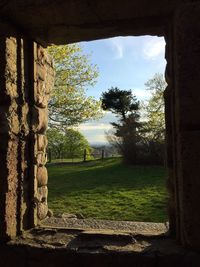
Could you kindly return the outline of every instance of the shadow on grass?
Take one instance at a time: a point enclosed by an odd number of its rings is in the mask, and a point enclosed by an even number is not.
[[[147,221],[153,221],[157,222],[166,220],[166,206],[167,196],[165,186],[165,168],[157,166],[127,166],[122,164],[121,159],[112,159],[93,161],[78,165],[56,166],[49,166],[49,206],[54,209],[55,213],[66,212],[80,212],[86,217],[91,217],[101,219]]]
[[[117,190],[121,189],[130,190],[134,189],[141,190],[148,187],[155,188],[162,188],[165,183],[165,171],[163,167],[155,166],[131,166],[123,165],[119,159],[112,159],[104,161],[93,161],[78,165],[56,166],[48,166],[49,178],[49,186],[50,192],[57,191],[59,192],[59,197],[63,194],[73,194],[74,190],[77,194],[78,191],[93,190],[98,190],[98,187],[101,191],[104,190]]]

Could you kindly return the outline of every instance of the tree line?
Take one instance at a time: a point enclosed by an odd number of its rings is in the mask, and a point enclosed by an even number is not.
[[[107,133],[107,139],[113,146],[117,147],[127,163],[138,164],[160,164],[164,163],[164,158],[165,150],[164,146],[165,142],[165,131],[164,108],[164,103],[163,94],[166,84],[162,74],[155,74],[153,78],[147,81],[146,85],[146,90],[150,90],[151,96],[146,103],[141,104],[134,95],[134,90],[122,90],[116,87],[112,87],[102,94],[102,106],[104,110],[108,110],[117,115],[118,118],[118,122],[112,122],[113,130]]]
[[[117,116],[117,122],[112,122],[113,130],[106,133],[107,139],[110,144],[118,150],[126,162],[131,163],[147,163],[158,164],[163,163],[164,159],[165,128],[164,113],[164,105],[163,94],[166,84],[163,75],[158,73],[148,80],[145,85],[146,89],[150,91],[151,95],[148,101],[143,103],[139,102],[134,94],[134,90],[123,90],[116,87],[112,87],[103,92],[100,100],[97,100],[92,97],[88,97],[86,93],[86,87],[95,85],[98,74],[98,69],[96,65],[91,64],[89,55],[84,54],[80,45],[72,44],[73,45],[54,46],[48,47],[48,52],[53,57],[55,66],[56,73],[55,84],[53,88],[49,105],[49,128],[47,132],[49,143],[48,148],[54,158],[67,157],[72,158],[83,153],[86,148],[88,155],[91,155],[91,149],[89,144],[85,137],[76,129],[78,125],[91,119],[97,119],[103,116],[103,111],[110,111]]]

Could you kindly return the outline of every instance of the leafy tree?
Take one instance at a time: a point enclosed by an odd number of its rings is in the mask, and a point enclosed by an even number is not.
[[[115,87],[111,87],[108,91],[103,93],[102,96],[102,107],[104,110],[108,110],[112,112],[121,117],[123,118],[121,119],[126,119],[127,115],[131,112],[134,112],[138,110],[139,108],[139,102],[137,101],[135,96],[133,95],[131,90],[120,90],[119,88]]]
[[[48,129],[47,131],[48,143],[48,147],[49,157],[51,161],[51,155],[54,158],[61,158],[64,151],[65,143],[65,136],[60,130],[56,129],[52,128],[54,129]]]
[[[164,163],[164,157],[165,135],[165,127],[164,104],[164,99],[163,94],[166,87],[166,83],[164,78],[162,74],[156,73],[152,78],[148,80],[145,84],[147,90],[150,90],[151,96],[149,100],[143,105],[144,115],[146,122],[144,125],[142,134],[144,143],[152,160],[156,163]]]
[[[164,142],[165,134],[165,127],[164,106],[164,99],[163,94],[166,87],[166,83],[164,78],[162,74],[158,73],[157,73],[152,77],[154,78],[149,79],[145,84],[147,90],[150,90],[151,94],[150,98],[144,106],[144,112],[147,123],[145,129],[146,127],[147,138],[156,141]]]
[[[138,148],[138,144],[140,140],[139,128],[141,127],[139,112],[139,102],[133,94],[131,90],[121,90],[117,87],[113,88],[112,88],[102,94],[102,106],[104,110],[108,110],[116,114],[119,118],[119,123],[111,123],[115,130],[113,135],[107,135],[108,142],[109,140],[112,145],[113,143],[117,146],[124,157],[125,161],[132,163],[135,163],[137,160]]]
[[[87,140],[81,133],[76,130],[72,129],[67,129],[65,133],[65,148],[67,157],[70,158],[74,159],[76,157],[83,157],[84,151],[86,148],[87,158],[88,159],[90,159],[92,150]]]
[[[86,95],[86,87],[90,86],[94,86],[96,79],[98,75],[97,66],[90,63],[88,55],[84,55],[82,50],[80,46],[76,44],[69,44],[71,45],[51,46],[48,49],[48,53],[52,56],[54,60],[54,64],[56,72],[55,83],[52,93],[49,105],[49,119],[50,117],[49,126],[62,129],[64,127],[73,126],[86,121],[92,118],[98,118],[101,114],[101,103],[93,98]]]
[[[64,131],[59,130],[61,129],[56,129],[52,128],[54,129],[48,129],[47,133],[48,139],[48,147],[49,153],[51,150],[52,157],[55,158],[67,158],[74,159],[75,157],[82,158],[83,158],[84,151],[86,148],[87,155],[87,159],[91,158],[91,154],[92,150],[87,140],[81,133],[76,130],[72,129],[68,129]]]

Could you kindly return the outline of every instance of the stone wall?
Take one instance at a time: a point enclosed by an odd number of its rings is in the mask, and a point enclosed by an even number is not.
[[[1,55],[0,74],[0,189],[0,230],[1,228],[0,235],[1,239],[6,237],[7,235],[11,236],[15,236],[17,232],[17,214],[16,212],[18,195],[17,197],[18,185],[18,160],[17,156],[19,149],[19,143],[20,139],[19,134],[20,130],[20,126],[18,110],[18,92],[17,83],[18,85],[17,66],[18,61],[17,52],[17,38],[1,38],[0,40],[0,51]]]
[[[200,254],[188,250],[177,244],[174,240],[164,236],[151,236],[150,232],[143,235],[132,232],[118,232],[106,230],[89,231],[55,228],[39,228],[25,232],[23,236],[11,241],[7,244],[1,246],[0,255],[0,262],[2,267],[13,267],[17,266],[24,267],[55,267],[63,267],[67,266],[76,267],[125,267],[179,267],[199,267],[200,258]]]
[[[173,42],[172,27],[171,23],[166,27],[165,36],[166,45],[165,50],[165,57],[167,62],[166,67],[165,73],[165,77],[167,84],[164,94],[165,106],[165,113],[166,135],[165,139],[166,147],[166,160],[168,175],[166,184],[169,195],[168,206],[169,226],[171,236],[176,236],[177,219],[176,200],[176,195],[175,172],[175,162],[174,146],[175,142],[174,137],[175,136],[174,131],[174,108],[175,104],[174,97],[174,88],[173,65]]]
[[[37,219],[41,220],[45,217],[48,211],[47,200],[47,171],[44,166],[46,162],[46,155],[45,151],[47,143],[45,135],[48,119],[47,108],[50,89],[53,85],[53,79],[54,73],[51,60],[46,54],[42,47],[25,38],[21,38],[16,35],[16,37],[0,37],[0,51],[1,55],[0,74],[0,189],[0,239],[2,240],[13,237],[24,230],[37,225]]]
[[[75,40],[89,40],[118,35],[144,34],[164,34],[167,42],[166,49],[166,57],[167,61],[166,78],[168,85],[165,94],[166,107],[168,170],[169,175],[168,186],[170,194],[169,208],[170,230],[181,244],[200,251],[200,232],[199,228],[200,216],[199,208],[200,198],[200,92],[200,70],[199,66],[200,58],[200,24],[199,20],[200,0],[171,1],[169,6],[166,0],[165,5],[159,1],[154,1],[152,12],[148,13],[150,11],[148,1],[128,1],[123,6],[119,0],[112,10],[100,5],[88,5],[87,1],[76,0],[77,5],[67,6],[68,2],[64,3],[64,8],[52,8],[59,5],[54,0],[48,8],[44,2],[40,13],[36,12],[39,4],[32,1],[28,4],[18,5],[16,1],[2,1],[0,12],[5,18],[4,22],[0,21],[0,163],[0,241],[15,236],[24,230],[34,226],[47,215],[48,210],[47,199],[48,192],[47,188],[46,151],[47,141],[45,135],[47,124],[47,106],[50,88],[52,87],[54,74],[51,61],[41,46],[33,42],[28,36],[45,44],[55,41],[59,44],[71,42]],[[10,23],[18,25],[18,32],[13,27],[10,35],[7,24],[11,10],[13,14]],[[52,31],[52,15],[57,12],[55,18],[54,31]],[[77,12],[85,16],[73,16]],[[66,9],[71,16],[66,16]],[[129,8],[136,4],[135,8]]]
[[[178,222],[177,234],[180,242],[184,245],[200,251],[200,230],[199,226],[200,218],[199,206],[200,200],[200,118],[200,70],[199,66],[200,62],[200,23],[199,19],[200,9],[200,1],[193,1],[195,2],[182,5],[176,13],[174,19],[174,29],[173,33],[174,39],[174,59],[175,103],[175,125],[174,129],[175,135],[175,141],[174,148],[176,155],[176,184],[177,200],[176,205],[178,211],[176,215]]]
[[[40,220],[44,219],[47,215],[48,211],[47,199],[48,193],[47,183],[48,179],[48,175],[47,170],[45,166],[47,159],[46,151],[47,141],[45,134],[47,128],[48,118],[48,102],[50,94],[50,89],[52,88],[54,80],[54,73],[53,66],[51,58],[47,55],[46,51],[39,45],[35,43],[34,46],[34,69],[35,67],[34,76],[34,100],[35,104],[33,114],[33,123],[32,128],[35,142],[34,143],[34,194],[35,202],[37,209],[35,216],[37,218]]]

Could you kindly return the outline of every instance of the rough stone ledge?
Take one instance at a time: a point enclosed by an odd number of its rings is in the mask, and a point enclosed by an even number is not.
[[[176,244],[174,240],[164,235],[151,236],[149,235],[134,235],[134,234],[110,230],[81,230],[58,228],[45,228],[39,227],[25,232],[19,237],[11,241],[5,245],[1,245],[0,254],[0,262],[2,267],[21,266],[19,267],[34,266],[40,267],[45,266],[49,267],[58,266],[79,266],[100,267],[113,266],[162,267],[168,266],[173,267],[177,266],[186,267],[200,267],[200,255],[194,252],[188,251],[184,248]]]
[[[82,249],[90,251],[95,251],[99,253],[119,252],[140,253],[147,254],[156,252],[160,251],[159,252],[164,255],[180,253],[183,255],[186,251],[184,249],[176,244],[174,240],[169,238],[167,234],[157,235],[145,235],[139,234],[135,235],[134,233],[109,230],[88,230],[56,228],[46,228],[38,227],[29,231],[25,231],[22,235],[15,239],[10,241],[7,245],[10,247],[14,247],[41,248],[49,250],[53,250],[58,249],[60,250],[81,252]]]
[[[121,232],[129,232],[134,233],[134,235],[140,234],[149,235],[159,235],[164,234],[169,231],[168,230],[168,223],[162,223],[144,222],[124,221],[102,220],[91,218],[84,218],[81,214],[70,214],[64,213],[58,217],[51,217],[47,218],[41,222],[41,226],[46,227],[57,227],[74,229],[91,230],[106,230],[104,229],[111,230]],[[82,218],[80,220],[80,215],[81,215]]]

